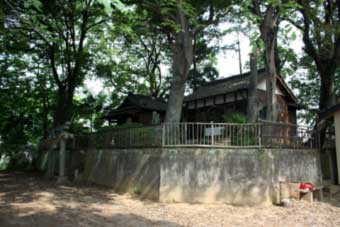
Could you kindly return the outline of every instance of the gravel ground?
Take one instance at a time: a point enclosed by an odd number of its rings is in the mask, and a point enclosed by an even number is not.
[[[258,226],[271,227],[282,226],[287,227],[340,226],[340,197],[335,197],[331,200],[310,204],[303,202],[295,202],[292,207],[286,208],[277,206],[261,207],[238,207],[222,204],[218,205],[196,204],[166,204],[147,201],[141,201],[128,195],[119,195],[108,189],[96,187],[68,185],[57,185],[51,181],[47,181],[35,174],[11,173],[12,174],[0,173],[0,227],[14,226],[18,227],[25,226],[40,227],[38,226],[59,227],[80,226],[84,227],[109,226],[130,227],[159,226],[178,227],[176,226],[209,227],[233,226],[252,227]]]

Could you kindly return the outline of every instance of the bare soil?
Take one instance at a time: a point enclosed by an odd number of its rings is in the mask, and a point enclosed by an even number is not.
[[[129,195],[118,195],[109,189],[91,186],[71,185],[59,185],[52,181],[48,181],[36,174],[12,173],[0,173],[0,227],[14,226],[16,227],[27,226],[37,227],[41,226],[56,227],[83,226],[81,227],[112,226],[126,227],[163,226],[171,227],[184,226],[201,227],[205,226],[214,227],[231,226],[253,227],[257,226],[272,227],[280,226],[289,227],[309,227],[340,226],[340,196],[311,204],[303,202],[295,202],[292,207],[287,208],[278,206],[260,207],[238,207],[221,204],[166,204],[140,200]]]

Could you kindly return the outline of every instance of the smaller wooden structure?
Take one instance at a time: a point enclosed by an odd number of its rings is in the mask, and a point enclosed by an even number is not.
[[[109,121],[110,124],[115,123],[118,125],[121,125],[127,123],[140,123],[144,125],[156,124],[164,121],[165,113],[167,105],[165,101],[161,99],[143,95],[139,95],[130,93],[128,95],[119,107],[109,112],[105,118]]]
[[[336,157],[338,181],[340,184],[340,103],[337,104],[325,110],[320,113],[319,117],[321,120],[321,124],[326,120],[332,118],[334,119],[335,133],[336,153]]]

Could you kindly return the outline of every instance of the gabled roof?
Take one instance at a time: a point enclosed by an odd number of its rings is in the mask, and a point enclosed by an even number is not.
[[[184,101],[186,102],[210,97],[218,95],[221,95],[234,92],[239,90],[248,89],[249,85],[249,80],[251,73],[247,72],[248,73],[240,74],[236,75],[225,78],[212,81],[207,83],[203,86],[198,89],[191,94],[185,97]],[[295,103],[297,103],[297,99],[293,93],[285,82],[281,76],[277,76],[279,82],[286,91],[289,96],[290,96]],[[261,68],[258,72],[258,81],[264,80],[265,76],[265,70]]]
[[[161,112],[166,111],[167,105],[167,104],[163,99],[151,97],[152,96],[139,95],[131,93],[130,92],[119,107],[109,112],[110,113],[106,116],[108,117],[112,117],[123,113],[130,110],[135,110],[137,109],[161,111]]]
[[[167,103],[162,99],[158,98],[155,98],[151,96],[140,95],[131,93],[129,93],[125,100],[123,102],[118,109],[123,107],[130,106],[135,106],[143,109],[154,110],[165,111],[167,107]]]

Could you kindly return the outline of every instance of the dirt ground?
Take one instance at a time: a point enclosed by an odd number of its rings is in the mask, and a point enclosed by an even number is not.
[[[0,173],[0,227],[14,226],[16,227],[27,226],[37,227],[41,226],[58,227],[80,226],[84,227],[109,226],[129,227],[164,226],[171,227],[184,226],[201,227],[205,226],[214,227],[231,226],[253,227],[257,226],[272,227],[280,226],[291,227],[304,226],[308,227],[329,226],[340,227],[340,197],[334,197],[323,202],[316,202],[312,205],[304,202],[295,202],[292,207],[286,208],[277,206],[263,207],[237,207],[228,205],[178,204],[165,204],[139,200],[128,195],[119,195],[108,189],[96,187],[69,185],[58,185],[51,181],[47,181],[36,174],[10,173]]]

